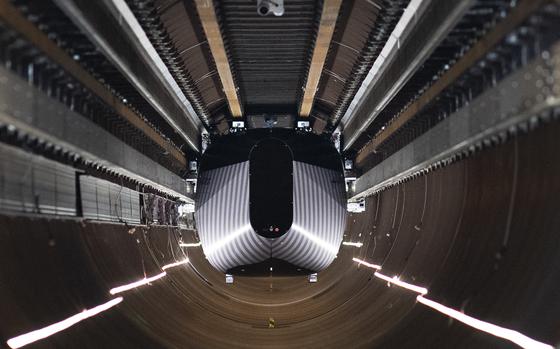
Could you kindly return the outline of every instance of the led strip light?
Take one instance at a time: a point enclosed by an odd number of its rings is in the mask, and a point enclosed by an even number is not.
[[[10,339],[7,342],[8,346],[13,349],[20,348],[37,341],[51,336],[72,326],[88,318],[92,317],[113,307],[123,301],[123,297],[117,297],[105,303],[79,313],[59,322],[50,325],[43,328],[26,333]],[[189,263],[189,259],[187,258],[184,260],[165,265],[161,268],[163,272],[155,276],[149,278],[145,278],[138,281],[111,289],[110,292],[112,295],[126,291],[149,283],[164,277],[168,274],[164,270],[168,269]]]
[[[525,349],[554,349],[553,346],[537,341],[522,334],[516,331],[498,326],[475,318],[431,300],[424,297],[428,292],[426,288],[401,281],[397,276],[391,277],[382,274],[377,271],[373,275],[387,282],[420,294],[415,299],[420,303],[425,305],[430,308],[483,332],[505,339],[514,343]],[[353,261],[376,270],[381,270],[381,266],[369,263],[353,257]]]
[[[197,247],[201,246],[201,242],[197,242],[199,243],[180,243],[179,246],[182,247]]]
[[[411,291],[424,295],[428,293],[428,290],[425,288],[401,281],[397,276],[392,277],[392,278],[382,274],[378,272],[375,272],[374,275],[379,278],[386,281],[391,284],[393,284]]]
[[[359,242],[342,242],[342,245],[349,246],[357,247],[359,248],[363,246],[363,243]]]
[[[364,261],[357,258],[353,258],[353,262],[354,261],[360,264],[368,267],[374,269],[381,270],[381,266],[369,263]]]
[[[553,346],[534,340],[516,331],[498,326],[472,317],[453,309],[419,295],[417,297],[417,301],[439,312],[455,319],[467,325],[479,330],[493,335],[510,341],[518,345],[523,348],[538,349],[554,349]]]
[[[123,297],[118,297],[108,302],[74,315],[64,320],[45,327],[13,338],[8,340],[7,343],[10,348],[19,348],[50,336],[66,329],[90,317],[94,316],[111,308],[123,301]]]
[[[178,266],[188,264],[190,262],[188,258],[185,259],[185,260],[165,265],[160,269],[164,270],[169,269]]]
[[[148,284],[161,278],[162,278],[168,274],[165,271],[161,273],[152,277],[146,278],[144,278],[135,282],[120,286],[111,289],[109,292],[113,295],[127,291],[131,289],[137,288],[137,287]]]

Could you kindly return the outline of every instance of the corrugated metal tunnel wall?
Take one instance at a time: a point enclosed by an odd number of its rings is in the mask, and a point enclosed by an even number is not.
[[[41,218],[3,216],[0,220],[0,314],[0,338],[3,343],[15,336],[50,324],[114,298],[108,293],[111,288],[161,273],[162,266],[189,258],[191,263],[167,270],[167,275],[151,283],[120,294],[124,299],[121,304],[43,341],[32,344],[29,348],[232,348],[511,348],[511,343],[472,329],[415,302],[415,294],[372,277],[372,270],[352,262],[352,256],[382,265],[384,273],[401,275],[401,279],[428,288],[430,298],[484,320],[519,331],[535,339],[552,344],[560,343],[560,298],[558,292],[560,239],[558,233],[560,222],[556,194],[560,189],[560,164],[557,153],[560,126],[556,120],[546,125],[465,159],[367,198],[367,211],[349,216],[345,240],[365,242],[363,248],[343,247],[331,267],[319,275],[319,283],[310,284],[305,277],[287,278],[236,278],[235,285],[225,285],[223,277],[208,264],[199,248],[179,249],[179,241],[194,242],[193,233],[165,227],[146,227]],[[270,319],[274,319],[275,328],[268,328]]]

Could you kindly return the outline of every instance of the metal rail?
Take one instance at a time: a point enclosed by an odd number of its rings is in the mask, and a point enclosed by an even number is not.
[[[123,74],[140,93],[190,146],[194,151],[200,151],[200,132],[203,127],[196,113],[165,65],[146,35],[132,12],[123,0],[106,0],[102,1],[74,0],[69,1],[55,0],[57,5],[84,33]]]
[[[105,103],[117,112],[120,116],[142,132],[150,139],[167,151],[176,160],[182,165],[186,167],[187,161],[185,155],[176,148],[168,141],[151,127],[126,105],[119,100],[106,88],[70,57],[65,51],[60,48],[53,42],[31,22],[26,19],[8,0],[0,0],[0,20],[2,21],[19,33],[39,50],[41,51],[53,61],[61,66],[67,72],[97,96]]]
[[[369,153],[373,152],[384,142],[415,116],[441,93],[446,88],[452,84],[465,72],[484,56],[507,35],[528,18],[535,11],[541,7],[547,0],[523,0],[518,5],[507,17],[481,39],[455,64],[414,102],[410,105],[384,129],[383,129],[364,147],[360,151],[356,157],[356,163],[359,168]]]
[[[505,141],[509,134],[515,134],[519,128],[527,130],[541,122],[550,120],[551,114],[560,107],[560,82],[557,77],[560,76],[560,43],[556,43],[549,51],[551,55],[547,58],[539,58],[504,79],[494,87],[475,98],[469,105],[459,110],[367,172],[357,179],[351,200],[356,200],[373,194],[432,168],[453,162],[456,157],[471,153],[478,149]]]

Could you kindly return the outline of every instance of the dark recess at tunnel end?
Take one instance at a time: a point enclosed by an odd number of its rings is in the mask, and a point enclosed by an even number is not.
[[[267,138],[256,144],[250,152],[250,219],[252,227],[259,235],[269,238],[276,238],[282,236],[290,229],[293,218],[293,158],[290,147],[279,139]]]

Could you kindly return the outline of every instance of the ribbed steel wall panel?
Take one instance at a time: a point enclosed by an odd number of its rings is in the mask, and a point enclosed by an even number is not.
[[[4,211],[74,216],[76,212],[75,207],[76,196],[75,185],[75,172],[73,168],[5,144],[0,144],[0,210]]]
[[[271,257],[282,259],[300,267],[315,271],[319,271],[325,268],[334,260],[342,239],[346,220],[345,193],[344,180],[340,172],[294,161],[294,215],[292,226],[288,233],[277,239],[268,239],[256,234],[250,223],[249,206],[249,161],[203,172],[199,179],[197,206],[195,215],[202,246],[208,260],[215,268],[223,272],[238,266],[261,262]]]
[[[91,176],[80,176],[80,188],[82,199],[82,203],[83,217],[87,219],[113,221],[140,224],[140,193],[125,187]]]
[[[270,257],[270,248],[267,239],[256,234],[250,224],[249,209],[249,161],[203,172],[199,177],[195,216],[203,249],[208,260],[215,268],[223,272],[236,266],[261,262]]]
[[[294,195],[293,222],[292,227],[288,233],[273,241],[273,256],[310,270],[319,271],[327,267],[334,259],[342,240],[346,219],[346,214],[344,180],[340,172],[319,167],[300,162],[294,161]],[[313,236],[320,244],[307,237],[301,232],[302,230]]]

